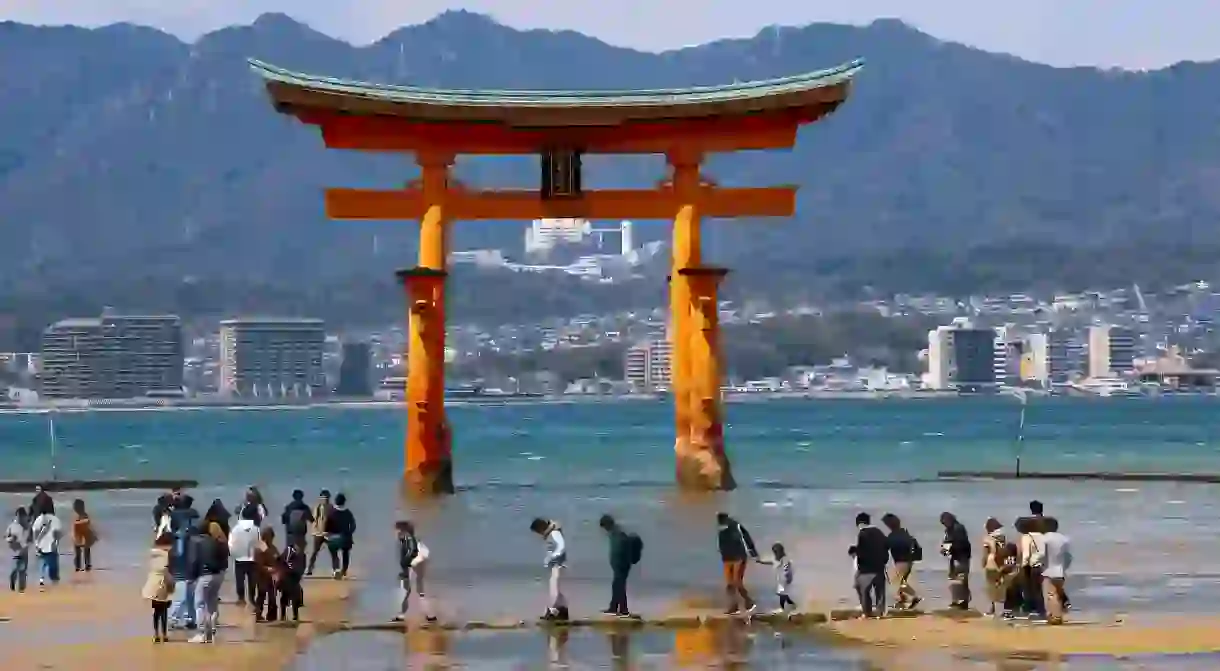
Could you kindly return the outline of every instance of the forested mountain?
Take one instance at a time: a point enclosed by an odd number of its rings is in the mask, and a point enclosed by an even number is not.
[[[834,280],[851,259],[957,258],[946,265],[970,267],[974,247],[1018,258],[1030,247],[1078,250],[1095,259],[1111,248],[1170,250],[1220,244],[1220,63],[1184,64],[1153,72],[1058,69],[939,41],[897,21],[878,21],[866,27],[824,25],[766,30],[756,36],[657,54],[621,49],[573,32],[516,31],[477,14],[450,11],[425,24],[398,29],[370,46],[352,47],[281,15],[265,15],[252,25],[223,29],[189,44],[155,30],[123,24],[97,29],[0,24],[0,302],[77,291],[84,303],[111,304],[132,298],[130,287],[189,282],[256,286],[289,293],[388,281],[392,269],[412,262],[415,230],[411,224],[331,222],[323,217],[322,186],[394,186],[414,177],[410,160],[325,151],[316,131],[274,113],[245,61],[250,56],[296,70],[381,82],[468,88],[632,88],[710,84],[790,75],[862,57],[868,60],[850,99],[834,116],[804,129],[795,152],[724,157],[710,165],[721,184],[800,184],[797,220],[716,223],[707,237],[710,256],[741,271],[733,277],[768,290],[765,269],[785,268],[782,288]],[[527,159],[493,158],[459,163],[460,178],[472,184],[525,186],[536,181],[536,166]],[[662,174],[659,160],[593,159],[587,171],[594,185],[649,185]],[[520,248],[521,225],[459,224],[455,246]],[[868,283],[866,265],[848,274],[851,283]],[[919,263],[896,281],[919,283]],[[665,235],[660,223],[645,233]],[[102,286],[122,296],[97,295]]]

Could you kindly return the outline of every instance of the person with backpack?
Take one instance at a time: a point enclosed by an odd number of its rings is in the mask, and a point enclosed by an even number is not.
[[[297,489],[292,492],[291,500],[285,507],[281,515],[281,521],[285,530],[286,547],[292,547],[298,545],[305,546],[310,529],[310,525],[314,522],[314,515],[308,504],[303,502],[304,494],[302,490]]]
[[[724,571],[727,600],[726,615],[737,615],[742,607],[749,615],[758,607],[743,584],[748,560],[752,558],[756,561],[760,560],[760,556],[749,533],[741,524],[724,512],[719,512],[717,516],[718,534],[718,548]]]
[[[1003,604],[1002,618],[1012,619],[1012,609],[1015,605],[1016,601],[1010,597],[1011,587],[1017,571],[1015,551],[1011,551],[1006,531],[995,517],[986,519],[984,528],[985,535],[981,545],[982,549],[981,566],[983,570],[988,598],[988,608],[985,614],[993,617],[996,613],[996,603]]]
[[[605,514],[599,519],[599,527],[606,532],[609,543],[609,562],[612,570],[611,597],[610,606],[602,613],[628,619],[631,616],[627,603],[627,582],[632,566],[638,563],[642,557],[643,543],[639,535],[622,529],[611,515]]]
[[[949,608],[968,611],[971,598],[971,592],[969,582],[972,551],[969,535],[965,527],[952,513],[944,512],[940,515],[940,521],[945,531],[940,553],[948,559],[948,577],[951,600]]]
[[[914,609],[922,600],[915,589],[910,583],[914,563],[923,559],[923,551],[919,543],[902,525],[900,518],[890,512],[882,516],[882,524],[888,529],[887,546],[893,562],[892,570],[892,580],[896,587],[895,609],[904,610]]]
[[[194,534],[190,540],[193,550],[191,576],[195,583],[196,621],[202,630],[189,641],[193,643],[210,643],[214,641],[219,619],[220,591],[228,568],[229,556],[228,538],[225,530],[230,514],[220,501],[216,499],[205,515],[199,533]]]
[[[176,629],[181,628],[192,630],[196,628],[195,584],[191,576],[193,562],[191,538],[197,533],[198,512],[193,508],[193,497],[175,490],[168,515],[169,532],[173,539],[170,555],[170,573],[175,582],[169,616],[169,626]]]

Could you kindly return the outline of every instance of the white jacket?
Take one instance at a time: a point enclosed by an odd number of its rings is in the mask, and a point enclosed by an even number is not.
[[[35,518],[31,526],[32,543],[38,552],[47,554],[58,552],[58,543],[63,534],[61,521],[54,515],[44,513]]]
[[[260,541],[260,527],[252,520],[242,519],[230,532],[228,542],[231,559],[238,562],[248,562],[254,560],[255,552]]]

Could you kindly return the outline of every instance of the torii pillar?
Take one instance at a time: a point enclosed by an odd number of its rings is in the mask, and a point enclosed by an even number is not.
[[[717,288],[726,271],[702,268],[700,210],[705,192],[700,172],[702,153],[679,148],[669,153],[673,190],[678,206],[672,231],[672,271],[670,277],[670,303],[671,385],[675,406],[675,470],[677,483],[684,489],[707,491],[734,489],[735,484],[724,447],[720,402],[719,326],[716,302]]]
[[[454,492],[452,468],[452,440],[444,405],[445,305],[445,287],[449,224],[446,207],[449,191],[449,169],[453,161],[453,155],[419,152],[416,157],[422,173],[420,191],[425,206],[420,225],[418,267],[398,272],[408,300],[409,328],[407,359],[407,397],[408,425],[404,449],[404,489],[407,494],[427,497]]]

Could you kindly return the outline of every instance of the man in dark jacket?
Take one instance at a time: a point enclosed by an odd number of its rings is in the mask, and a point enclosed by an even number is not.
[[[311,525],[314,521],[313,513],[309,505],[303,502],[304,494],[302,490],[298,489],[292,492],[292,499],[285,507],[281,515],[281,521],[285,529],[286,547],[292,547],[298,545],[304,547]]]
[[[882,516],[882,523],[888,530],[887,543],[893,563],[892,579],[896,586],[897,601],[895,607],[901,609],[913,609],[922,600],[910,582],[914,562],[922,560],[922,549],[916,539],[903,527],[900,519],[890,512]]]
[[[199,514],[193,507],[193,497],[176,489],[171,496],[169,515],[170,519],[170,530],[174,538],[170,560],[170,572],[175,582],[171,608],[169,616],[170,627],[192,629],[196,627],[195,583],[192,574],[193,548],[190,542],[191,537],[197,533]]]
[[[600,518],[599,525],[607,534],[609,546],[609,561],[613,576],[611,588],[612,597],[609,606],[603,613],[609,615],[616,615],[620,617],[631,617],[627,602],[627,580],[632,566],[638,561],[642,543],[637,535],[629,533],[621,528],[611,515],[606,514]]]
[[[945,534],[940,553],[949,559],[948,574],[951,598],[950,607],[962,610],[968,610],[971,597],[969,583],[971,552],[971,545],[968,532],[952,513],[945,512],[940,515],[940,521],[945,530]]]
[[[717,514],[719,554],[723,565],[728,601],[726,613],[732,615],[739,613],[742,607],[750,614],[756,609],[756,605],[743,584],[747,563],[751,558],[757,561],[759,556],[751,536],[745,527],[725,513],[721,512]]]
[[[864,617],[880,617],[885,613],[886,597],[886,568],[889,558],[889,549],[885,533],[871,524],[871,515],[863,512],[857,515],[855,520],[858,531],[856,544],[849,549],[849,554],[854,556],[856,561],[855,586]]]

